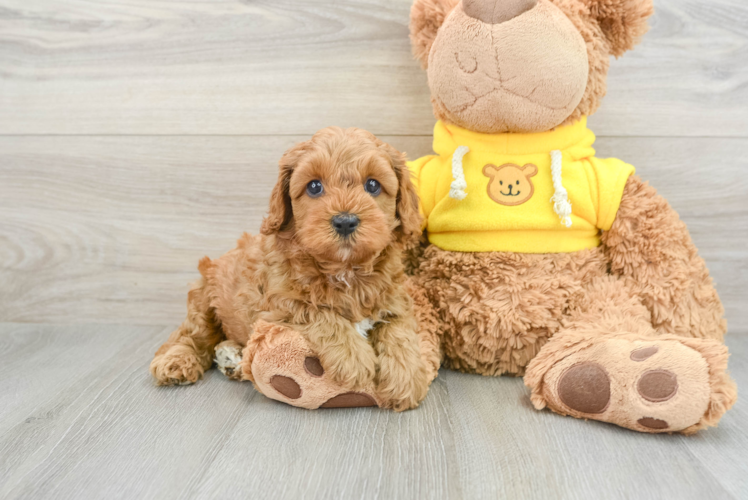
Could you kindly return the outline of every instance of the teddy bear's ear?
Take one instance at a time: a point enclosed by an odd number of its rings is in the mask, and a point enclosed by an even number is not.
[[[635,46],[648,29],[647,19],[653,14],[653,0],[582,0],[587,4],[591,16],[596,20],[609,44],[611,54],[618,57]]]
[[[429,53],[439,28],[443,23],[447,16],[459,2],[459,0],[415,0],[411,8],[410,21],[410,36],[413,54],[420,61],[423,68],[427,69]]]

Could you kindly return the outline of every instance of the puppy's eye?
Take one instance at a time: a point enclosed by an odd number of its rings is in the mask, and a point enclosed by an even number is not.
[[[500,180],[500,185],[503,185],[503,181]]]
[[[307,194],[311,197],[314,198],[321,196],[323,194],[324,190],[322,183],[318,180],[313,180],[308,183],[306,189]]]
[[[520,183],[520,182],[518,179],[516,182],[516,185],[519,185]]]
[[[364,185],[365,191],[373,196],[378,196],[381,192],[381,184],[377,180],[373,179],[367,179]]]

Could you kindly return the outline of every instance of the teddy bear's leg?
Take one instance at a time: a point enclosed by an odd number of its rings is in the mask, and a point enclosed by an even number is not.
[[[727,328],[722,304],[715,289],[704,261],[699,255],[686,226],[663,197],[659,196],[653,188],[634,175],[628,180],[613,227],[602,235],[603,248],[609,264],[611,273],[624,279],[630,290],[639,297],[650,312],[653,326],[659,333],[670,333],[689,337],[712,338],[721,341]]]
[[[204,278],[188,293],[188,315],[179,328],[172,333],[167,341],[158,349],[150,366],[151,373],[159,385],[182,385],[194,383],[201,378],[205,370],[210,368],[213,361],[215,346],[224,338],[223,333],[215,318],[215,312],[210,305],[210,299]]]
[[[690,433],[715,424],[736,400],[735,384],[726,373],[728,353],[726,347],[717,340],[658,333],[652,326],[648,310],[620,279],[610,276],[594,280],[581,295],[572,300],[570,314],[564,326],[540,351],[528,367],[524,382],[532,389],[532,402],[538,410],[547,406],[557,413],[608,422],[642,432],[677,432]]]
[[[417,331],[422,360],[425,364],[429,383],[436,378],[443,359],[442,345],[443,333],[443,325],[439,320],[437,312],[417,278],[409,277],[405,283],[405,288],[413,303],[414,312],[418,326]]]
[[[258,321],[253,326],[254,331],[243,353],[241,367],[244,379],[252,381],[258,391],[268,397],[291,405],[308,409],[325,408],[379,406],[383,403],[377,399],[373,382],[367,387],[362,387],[355,391],[347,391],[329,377],[322,366],[318,358],[300,332],[288,327],[262,321]]]

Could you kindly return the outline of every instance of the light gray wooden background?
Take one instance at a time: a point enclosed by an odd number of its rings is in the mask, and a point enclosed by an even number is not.
[[[246,384],[232,383],[213,372],[194,388],[153,388],[146,370],[151,354],[184,314],[187,284],[196,277],[195,263],[203,255],[217,256],[229,249],[242,231],[257,231],[275,178],[277,160],[286,148],[326,125],[365,127],[414,157],[429,153],[433,121],[425,76],[410,56],[407,34],[409,0],[32,0],[0,0],[0,323],[0,498],[207,498],[212,496],[262,498],[395,498],[599,497],[748,498],[748,405],[740,401],[718,427],[693,437],[642,435],[603,424],[575,420],[533,410],[520,379],[485,379],[443,371],[421,409],[403,414],[364,410],[305,412],[267,400]],[[618,156],[631,163],[665,195],[689,225],[727,309],[732,373],[742,388],[748,384],[748,7],[743,0],[655,0],[657,13],[643,45],[612,65],[607,100],[589,123],[598,135],[599,156]]]

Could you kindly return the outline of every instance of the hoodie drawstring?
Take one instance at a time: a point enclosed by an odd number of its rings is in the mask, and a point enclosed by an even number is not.
[[[551,168],[552,180],[554,188],[554,194],[550,200],[553,204],[554,211],[561,219],[561,224],[568,228],[572,225],[571,217],[572,211],[571,203],[568,199],[568,195],[567,191],[562,184],[562,152],[554,149],[551,153]]]
[[[464,155],[470,151],[467,146],[458,146],[453,155],[452,160],[452,172],[453,180],[449,194],[450,197],[457,200],[463,200],[467,195],[465,189],[468,187],[464,176],[463,163],[462,163]]]

